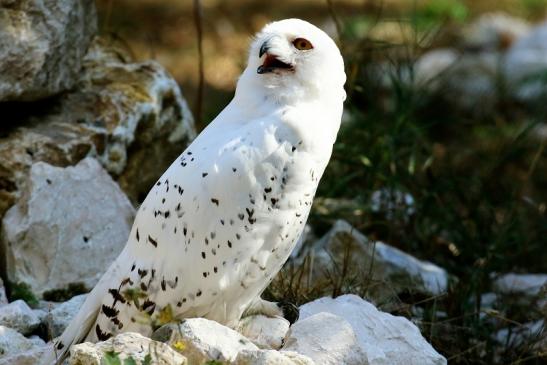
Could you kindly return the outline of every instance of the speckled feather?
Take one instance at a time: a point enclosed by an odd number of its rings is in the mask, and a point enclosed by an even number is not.
[[[126,247],[90,294],[75,319],[55,345],[62,355],[71,344],[86,340],[91,341],[104,340],[122,331],[135,331],[149,336],[153,328],[169,320],[193,317],[205,317],[234,327],[244,312],[269,284],[290,254],[303,230],[319,180],[328,162],[340,123],[344,93],[343,61],[334,43],[327,35],[310,24],[296,19],[291,19],[270,24],[258,35],[251,47],[248,66],[239,81],[234,99],[226,108],[173,163],[153,187],[139,209]],[[259,56],[259,48],[266,41],[270,42],[270,52],[295,67],[290,73],[258,75],[256,71],[262,60]],[[314,44],[316,54],[298,52],[285,46],[277,37],[289,42],[296,37],[304,37]]]

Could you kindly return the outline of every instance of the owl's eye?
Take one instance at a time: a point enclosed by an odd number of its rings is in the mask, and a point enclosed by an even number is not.
[[[313,45],[307,40],[303,38],[297,38],[291,43],[299,50],[308,50],[313,49]]]

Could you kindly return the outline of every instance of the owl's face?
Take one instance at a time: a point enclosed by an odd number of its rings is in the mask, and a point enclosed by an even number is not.
[[[248,65],[246,73],[252,73],[256,83],[267,89],[274,89],[278,92],[287,93],[295,92],[297,90],[301,93],[315,95],[334,89],[338,90],[342,88],[345,81],[344,65],[342,57],[334,41],[324,32],[310,23],[297,19],[287,19],[266,25],[261,32],[257,34],[250,48]]]

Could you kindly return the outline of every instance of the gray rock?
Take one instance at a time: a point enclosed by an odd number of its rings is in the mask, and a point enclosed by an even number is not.
[[[45,344],[42,340],[29,339],[25,337],[21,334],[15,330],[4,326],[0,325],[0,363],[10,357],[18,354],[36,348]],[[13,362],[8,364],[14,364]]]
[[[48,290],[63,288],[72,283],[82,282],[90,289],[96,284],[103,272],[120,253],[126,242],[134,218],[134,210],[130,202],[117,185],[97,161],[91,158],[86,158],[73,167],[59,168],[40,162],[32,165],[26,189],[20,201],[8,211],[3,220],[1,245],[5,254],[7,276],[12,282],[26,282],[35,294],[41,294]]]
[[[60,336],[64,330],[75,316],[86,298],[87,294],[82,294],[72,298],[68,301],[55,306],[52,310],[48,311],[44,319],[44,321],[52,338]]]
[[[40,311],[34,311],[22,300],[17,300],[9,304],[1,307],[0,308],[0,326],[8,327],[17,331],[24,335],[28,335],[37,328],[40,324],[44,313]]]
[[[31,164],[42,161],[55,166],[64,167],[74,165],[87,156],[95,156],[120,185],[134,205],[146,194],[157,179],[195,136],[193,118],[175,80],[156,62],[134,63],[126,52],[103,39],[95,39],[86,57],[80,79],[72,92],[65,93],[56,98],[35,104],[31,109],[20,104],[2,106],[10,127],[5,127],[0,137],[0,218],[20,198]]]
[[[286,342],[283,351],[293,351],[311,358],[315,363],[325,365],[337,365],[341,364],[352,365],[357,365],[368,364],[367,359],[351,326],[345,319],[330,313],[318,313],[298,321],[293,324],[287,336]]]
[[[238,353],[243,350],[257,351],[258,347],[254,345],[251,341],[237,332],[214,321],[201,318],[193,318],[184,320],[181,324],[167,324],[160,328],[153,334],[152,338],[159,341],[168,343],[172,347],[176,349],[186,357],[190,364],[201,364],[212,360],[222,362],[233,362],[236,358]]]
[[[11,3],[0,3],[0,100],[35,100],[47,97],[72,88],[75,84],[82,66],[82,61],[90,42],[97,30],[97,24],[95,4],[93,0],[65,0],[53,1],[22,0]]]
[[[441,294],[447,290],[448,282],[448,275],[446,271],[433,263],[420,260],[395,248],[381,242],[372,242],[346,222],[339,219],[325,236],[308,248],[307,254],[312,257],[313,266],[310,274],[312,278],[307,278],[307,282],[329,280],[325,277],[326,267],[332,272],[337,272],[333,267],[342,268],[345,263],[345,256],[349,257],[347,264],[351,270],[361,270],[361,272],[355,272],[356,275],[368,275],[372,284],[368,291],[370,296],[379,302],[391,297],[396,293],[402,290],[408,290],[433,296]]]
[[[73,346],[71,350],[71,355],[69,361],[69,365],[101,365],[106,363],[106,353],[113,352],[118,353],[117,357],[122,363],[127,364],[133,363],[126,359],[133,359],[135,364],[141,365],[145,364],[164,365],[186,365],[187,361],[185,357],[167,345],[147,338],[137,333],[127,332],[118,335],[104,342],[100,342],[95,344],[87,342]]]
[[[261,350],[255,351],[244,350],[239,352],[233,365],[316,365],[309,357],[290,351]]]
[[[300,307],[300,319],[294,324],[291,330],[300,322],[308,320],[315,317],[319,314],[329,313],[337,316],[348,322],[355,334],[358,342],[366,355],[366,361],[361,364],[378,365],[426,365],[430,364],[441,365],[447,363],[446,359],[434,350],[432,346],[424,339],[418,328],[407,319],[379,311],[370,303],[355,295],[344,295],[334,299],[325,297],[306,304]],[[323,331],[323,341],[333,338],[328,336],[329,329],[326,325]],[[316,331],[321,331],[319,325]]]

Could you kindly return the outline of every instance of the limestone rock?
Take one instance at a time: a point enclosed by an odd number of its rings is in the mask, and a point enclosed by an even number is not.
[[[42,315],[38,311],[34,311],[22,300],[17,300],[0,308],[0,325],[8,327],[17,331],[25,335],[29,334],[40,325]]]
[[[0,354],[0,365],[51,365],[49,364],[42,364],[44,357],[51,349],[51,345],[44,344],[43,340],[33,339],[34,346],[29,349],[19,352],[3,357]]]
[[[482,15],[468,26],[463,33],[465,47],[475,50],[503,50],[509,47],[520,38],[528,34],[531,28],[529,23],[522,19],[514,17],[504,12],[496,12],[492,13],[486,13]]]
[[[544,81],[544,76],[547,71],[547,21],[534,28],[528,35],[522,37],[511,46],[507,53],[503,66],[503,70],[504,74],[507,78],[509,86],[508,89],[512,91],[514,96],[518,99],[525,102],[536,101],[543,98],[547,92]]]
[[[356,274],[371,273],[371,280],[381,283],[370,288],[370,292],[373,298],[380,300],[389,297],[401,290],[408,290],[434,296],[446,292],[448,284],[448,275],[446,271],[433,263],[420,260],[395,248],[381,242],[372,242],[346,222],[339,219],[327,234],[308,248],[308,254],[312,256],[314,261],[312,277],[307,280],[323,280],[325,273],[325,268],[332,268],[334,264],[342,268],[345,254],[349,253],[350,262],[348,264],[350,268],[365,270]]]
[[[74,165],[87,156],[94,156],[118,182],[134,204],[143,198],[157,179],[195,136],[193,118],[176,82],[157,62],[133,63],[127,53],[103,39],[95,39],[85,59],[80,78],[72,92],[65,93],[55,98],[33,103],[32,108],[20,103],[5,103],[1,106],[3,123],[0,127],[0,218],[19,198],[31,165],[40,161],[61,167]]]
[[[70,365],[100,365],[106,362],[107,357],[112,358],[112,352],[116,352],[119,360],[125,364],[134,363],[140,365],[148,364],[161,365],[186,365],[187,361],[185,357],[167,345],[156,341],[151,340],[137,333],[127,332],[118,335],[106,341],[94,344],[88,342],[76,345],[72,347],[69,362]],[[131,358],[135,362],[123,361]]]
[[[547,274],[525,274],[509,273],[497,277],[493,282],[493,288],[495,292],[504,295],[522,295],[530,297],[537,297],[540,293],[543,286],[547,284]]]
[[[259,349],[252,342],[237,332],[216,322],[202,318],[192,318],[184,320],[181,324],[169,324],[165,325],[159,329],[153,334],[152,338],[159,341],[168,343],[172,347],[176,349],[186,357],[190,364],[201,364],[211,360],[222,362],[231,362],[235,360],[239,352],[243,350],[249,350],[253,351]]]
[[[45,344],[43,341],[34,339],[28,339],[18,332],[16,330],[0,325],[0,363],[5,360],[9,357],[32,349],[38,346],[42,346]]]
[[[56,306],[48,312],[44,320],[47,327],[48,331],[52,338],[60,336],[64,330],[75,316],[86,298],[87,294],[83,294],[74,297],[67,301]]]
[[[0,4],[0,100],[35,100],[47,97],[72,88],[76,82],[82,66],[82,61],[90,42],[97,30],[97,24],[95,4],[93,0],[66,0],[52,1],[23,0]]]
[[[283,344],[284,339],[289,329],[290,323],[285,318],[277,317],[267,317],[263,315],[255,315],[242,318],[238,327],[238,332],[242,334],[260,348],[265,349],[279,349]]]
[[[71,283],[83,282],[89,289],[94,286],[104,271],[119,254],[126,243],[134,216],[134,210],[130,202],[117,185],[97,161],[87,157],[74,167],[60,168],[41,162],[34,164],[31,169],[26,189],[21,200],[9,210],[3,220],[2,235],[2,245],[5,256],[7,276],[12,282],[26,282],[35,294],[41,294],[48,290],[64,288]]]
[[[345,319],[330,313],[318,313],[303,319],[302,319],[293,324],[287,336],[286,343],[282,350],[298,352],[312,359],[315,363],[325,365],[336,365],[340,364],[353,365],[357,365],[368,364],[364,351],[363,351],[351,326]]]
[[[256,351],[242,350],[238,355],[233,365],[316,365],[309,357],[290,351],[260,350]]]
[[[315,317],[319,314],[330,313],[345,319],[353,329],[361,348],[365,351],[367,360],[364,364],[375,365],[385,364],[398,365],[423,365],[434,364],[439,365],[447,363],[446,359],[434,350],[432,346],[424,339],[418,328],[407,319],[379,311],[371,304],[356,295],[344,295],[334,299],[325,297],[306,304],[300,307],[300,320],[291,327],[293,328],[301,321]],[[323,330],[326,335],[329,329]]]

